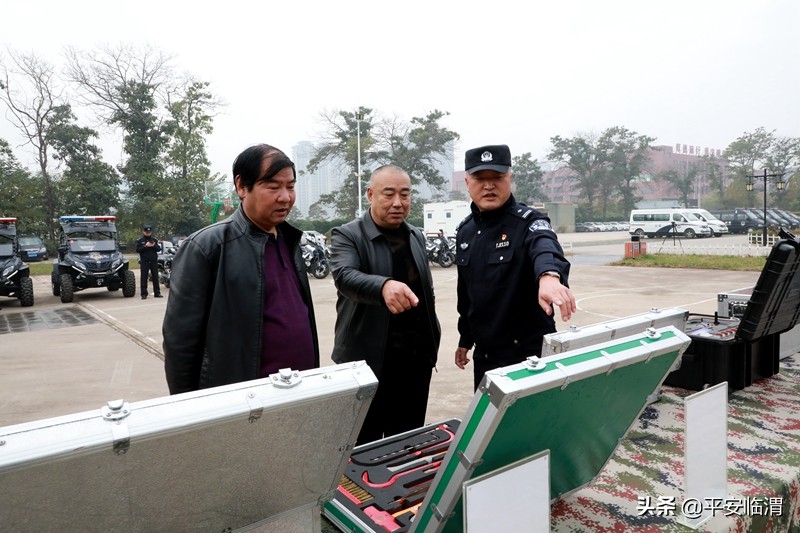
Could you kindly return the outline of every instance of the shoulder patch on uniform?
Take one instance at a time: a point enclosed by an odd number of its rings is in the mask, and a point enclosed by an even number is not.
[[[509,211],[513,215],[519,218],[526,219],[535,211],[533,209],[526,206],[519,205]]]
[[[553,231],[552,227],[548,221],[543,219],[537,219],[532,222],[528,227],[529,231],[533,232],[538,231]]]

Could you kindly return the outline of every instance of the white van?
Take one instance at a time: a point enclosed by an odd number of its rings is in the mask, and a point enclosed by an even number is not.
[[[692,213],[708,224],[712,231],[714,237],[718,237],[729,233],[729,229],[725,222],[720,220],[706,210],[699,208],[689,208],[684,210]]]
[[[687,209],[679,208],[654,208],[652,209],[636,209],[631,211],[629,233],[632,235],[652,237],[683,236],[688,238],[712,236],[712,231],[708,224]]]

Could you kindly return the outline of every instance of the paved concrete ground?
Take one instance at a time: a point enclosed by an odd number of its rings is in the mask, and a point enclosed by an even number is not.
[[[120,293],[97,289],[77,292],[74,303],[64,305],[51,292],[49,276],[39,276],[34,279],[35,307],[22,309],[16,300],[0,298],[0,319],[17,323],[25,318],[18,314],[71,308],[80,317],[80,309],[96,319],[93,323],[0,334],[0,427],[99,408],[115,398],[136,401],[167,395],[161,356],[161,323],[167,299],[155,299],[123,298]],[[625,232],[562,234],[561,242],[572,243],[572,267],[571,284],[580,308],[569,323],[558,322],[559,330],[571,324],[584,325],[645,312],[651,308],[679,306],[694,312],[712,313],[716,309],[716,294],[752,286],[758,278],[758,272],[743,272],[612,267],[602,264],[622,257],[628,236]],[[438,370],[434,375],[427,419],[431,422],[463,417],[472,396],[471,370],[461,371],[452,363],[458,337],[456,329],[456,268],[444,269],[434,265],[433,270],[438,312],[443,331]],[[324,366],[331,363],[329,356],[333,343],[336,291],[329,276],[323,280],[310,279],[314,299]],[[739,237],[730,236],[715,240],[732,242]]]

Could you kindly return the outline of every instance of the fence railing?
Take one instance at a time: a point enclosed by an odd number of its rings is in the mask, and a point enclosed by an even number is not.
[[[756,246],[764,246],[763,240],[764,240],[763,232],[752,232],[748,234],[748,244]],[[767,234],[767,242],[766,246],[772,247],[780,238],[778,234]]]
[[[714,244],[703,242],[693,242],[690,244],[685,241],[667,241],[661,244],[649,243],[647,252],[653,254],[670,254],[689,255],[693,254],[704,255],[759,256],[768,256],[772,246],[765,247],[760,245],[761,238],[758,245],[753,245],[749,243],[729,244]]]

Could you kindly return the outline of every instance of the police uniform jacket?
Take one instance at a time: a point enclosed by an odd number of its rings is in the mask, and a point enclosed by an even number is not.
[[[568,285],[569,264],[547,218],[543,213],[519,203],[511,196],[506,204],[497,210],[482,212],[472,202],[471,213],[460,225],[457,231],[456,257],[458,272],[457,282],[459,347],[470,349],[475,345],[475,354],[499,361],[518,362],[529,356],[541,354],[542,335],[556,331],[554,319],[543,311],[538,302],[538,278],[545,272],[554,271],[560,274],[562,284]]]
[[[359,360],[365,360],[376,375],[380,377],[386,345],[391,312],[386,307],[382,294],[383,285],[392,277],[392,253],[387,239],[376,226],[368,210],[362,217],[332,230],[331,268],[338,291],[335,337],[332,359],[337,363]],[[441,334],[440,326],[435,313],[434,291],[425,248],[425,238],[420,230],[404,222],[404,227],[410,232],[409,244],[416,268],[420,276],[424,294],[424,323],[429,329],[433,345],[428,353],[422,353],[432,368],[436,363]]]
[[[157,239],[152,235],[148,237],[143,235],[136,242],[136,250],[139,255],[141,260],[146,260],[156,262],[158,253],[161,251],[161,246]],[[148,242],[152,242],[156,245],[152,247],[145,246]]]
[[[248,219],[240,207],[230,218],[195,232],[181,244],[173,261],[169,299],[163,323],[163,342],[167,383],[172,394],[240,382],[259,378],[262,354],[264,255],[267,234]],[[299,245],[302,232],[285,222],[276,226],[293,256],[294,269],[299,279],[302,297],[308,308],[315,358],[315,366],[319,366],[319,347],[310,288]]]

